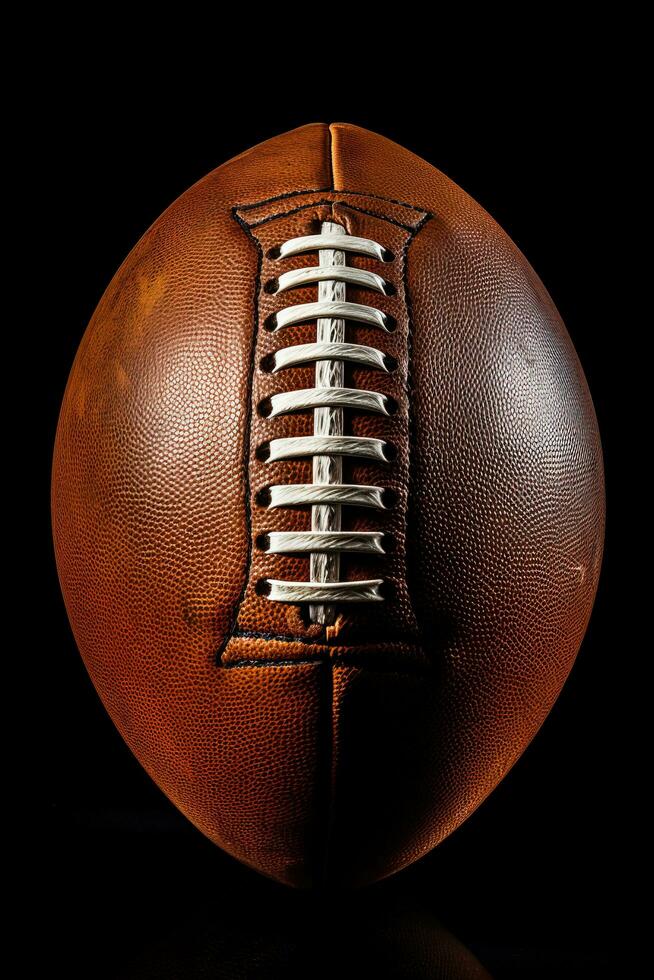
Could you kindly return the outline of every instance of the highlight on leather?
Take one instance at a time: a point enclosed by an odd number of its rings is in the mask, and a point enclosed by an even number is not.
[[[545,286],[526,258],[482,206],[433,165],[382,136],[345,123],[314,123],[268,140],[216,168],[173,202],[136,243],[105,290],[80,343],[62,403],[53,458],[51,523],[62,593],[80,654],[109,715],[137,759],[165,794],[208,839],[251,868],[293,887],[365,885],[395,873],[431,851],[475,811],[511,768],[543,724],[575,661],[591,614],[602,562],[604,507],[602,448],[591,396],[573,344]]]

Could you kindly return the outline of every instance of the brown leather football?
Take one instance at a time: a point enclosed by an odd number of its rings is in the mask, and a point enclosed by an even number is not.
[[[119,731],[155,782],[204,834],[239,860],[283,882],[361,884],[391,874],[429,851],[464,820],[500,781],[538,730],[570,671],[589,619],[602,558],[604,499],[601,448],[592,401],[572,343],[546,289],[516,246],[480,206],[433,166],[383,137],[348,124],[310,124],[268,141],[223,164],[187,191],[146,231],[111,281],[80,344],[61,409],[53,467],[53,529],[60,579],[75,637],[97,690]]]

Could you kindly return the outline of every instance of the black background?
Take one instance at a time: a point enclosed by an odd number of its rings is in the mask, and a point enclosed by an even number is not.
[[[360,920],[362,947],[379,926],[381,909],[422,922],[436,944],[434,918],[440,919],[498,977],[601,977],[608,968],[623,896],[615,883],[618,868],[616,719],[615,594],[623,574],[612,534],[612,501],[619,492],[615,328],[612,303],[617,259],[611,243],[616,177],[628,183],[610,81],[600,75],[556,88],[515,77],[479,83],[465,96],[454,86],[420,79],[412,89],[371,91],[300,99],[296,90],[262,100],[235,84],[226,99],[218,84],[169,85],[164,97],[146,76],[133,86],[87,90],[85,77],[45,92],[34,120],[40,151],[37,180],[51,245],[44,280],[49,325],[42,335],[45,418],[41,510],[45,580],[38,624],[44,632],[39,663],[45,706],[38,756],[49,777],[41,798],[39,838],[46,846],[34,884],[43,928],[29,955],[45,952],[48,962],[67,976],[275,976],[273,961],[286,977],[299,956],[306,976],[317,975],[344,923]],[[255,143],[309,121],[350,121],[382,133],[429,160],[480,202],[513,238],[542,278],[566,323],[585,370],[599,419],[607,473],[608,527],[602,578],[590,626],[572,675],[545,725],[523,757],[484,805],[438,849],[406,871],[352,898],[295,894],[237,865],[195,831],[160,793],[125,747],[99,702],[74,645],[60,594],[52,555],[47,497],[52,445],[62,391],[82,332],[113,273],[141,234],[169,203],[208,171]],[[163,957],[170,972],[127,965]]]

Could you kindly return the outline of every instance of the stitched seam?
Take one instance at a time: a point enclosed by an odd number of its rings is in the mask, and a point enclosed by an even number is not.
[[[289,192],[245,204],[237,204],[233,207],[239,210],[251,210],[276,201],[305,194],[326,193],[326,192],[346,195],[366,197],[394,204],[421,213],[428,212],[428,208],[370,192],[364,192],[340,188],[336,190],[332,187],[324,187],[322,188],[311,188]]]
[[[264,217],[250,223],[249,228],[255,228],[280,218],[284,218],[294,214],[313,207],[326,206],[332,206],[334,202],[330,199],[319,199],[296,207]]]
[[[263,251],[262,247],[250,230],[246,222],[237,214],[236,209],[232,207],[232,216],[257,248],[257,268],[253,290],[254,314],[247,388],[247,415],[244,435],[243,474],[245,493],[245,517],[247,540],[247,550],[243,581],[239,596],[235,604],[230,626],[215,656],[215,661],[219,666],[228,643],[236,627],[250,577],[252,553],[251,498],[250,473],[252,406],[252,397],[259,325],[259,298],[263,261]]]
[[[359,207],[346,201],[342,201],[339,199],[332,203],[348,208],[352,211],[365,214],[387,222],[408,232],[413,232],[414,228],[398,220],[373,210]]]
[[[334,169],[334,162],[333,153],[334,149],[331,125],[326,126],[327,144],[327,157],[329,169],[329,179],[331,188],[335,190]]]
[[[323,193],[334,191],[330,185],[326,187],[311,188],[286,192],[275,196],[258,201],[244,204],[235,204],[234,208],[241,211],[254,209],[275,201],[282,200],[307,194]]]
[[[408,545],[408,514],[410,502],[411,469],[412,455],[413,397],[413,392],[411,376],[411,361],[413,342],[413,319],[408,280],[408,256],[410,245],[431,215],[426,213],[415,229],[411,229],[401,253],[402,263],[401,277],[407,321],[407,377],[406,384],[407,406],[407,499],[406,510],[407,518],[406,522],[407,530],[405,562],[405,572],[406,590],[409,606],[413,620],[416,625],[417,641],[422,647],[423,644],[422,633],[414,605],[413,594],[409,586],[410,570],[410,559]]]
[[[412,519],[411,518],[413,505],[415,476],[412,471],[412,463],[416,441],[414,398],[413,363],[414,329],[413,308],[408,276],[409,247],[433,215],[427,213],[407,241],[403,254],[403,274],[402,278],[408,322],[407,339],[407,378],[408,412],[407,428],[408,442],[408,459],[409,463],[407,471],[408,479],[406,513],[406,578],[407,592],[418,633],[422,643],[423,630],[414,603],[414,590],[411,586],[413,564],[410,552]]]
[[[320,206],[331,206],[338,205],[356,212],[365,214],[387,222],[408,232],[415,232],[415,226],[409,225],[376,211],[359,207],[344,200],[338,198],[334,200],[324,199],[318,199],[291,209],[273,214],[249,223],[248,228],[255,228],[275,220],[287,217],[301,211]]]

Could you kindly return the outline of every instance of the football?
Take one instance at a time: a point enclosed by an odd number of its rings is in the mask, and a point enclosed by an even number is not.
[[[433,166],[386,138],[349,124],[320,122],[270,139],[218,167],[172,203],[129,253],[103,295],[79,346],[61,407],[53,460],[52,525],[60,583],[76,642],[99,696],[128,746],[165,794],[208,838],[245,864],[288,885],[361,885],[392,874],[431,850],[467,818],[508,772],[544,721],[572,667],[591,614],[602,558],[604,515],[602,452],[593,405],[577,355],[551,297],[523,254],[481,206]]]

